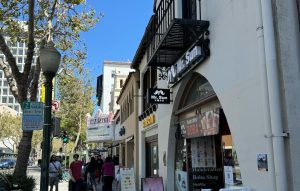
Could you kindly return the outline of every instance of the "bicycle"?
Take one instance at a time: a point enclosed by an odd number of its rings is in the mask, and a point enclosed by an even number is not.
[[[70,176],[69,171],[65,169],[65,170],[62,171],[62,177],[61,181],[66,181],[66,182],[70,180]]]

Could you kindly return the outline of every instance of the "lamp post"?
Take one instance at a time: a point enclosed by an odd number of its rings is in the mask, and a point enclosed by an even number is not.
[[[42,155],[41,172],[40,187],[40,191],[48,191],[49,168],[50,148],[50,139],[52,122],[51,117],[51,113],[52,91],[52,80],[55,76],[59,66],[60,62],[61,55],[54,47],[54,43],[50,41],[45,46],[40,49],[40,58],[39,56],[42,71],[45,77],[45,83],[44,81],[45,89],[45,98],[44,119],[43,136]]]

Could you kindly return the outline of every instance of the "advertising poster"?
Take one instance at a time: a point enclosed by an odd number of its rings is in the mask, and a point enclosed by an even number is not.
[[[149,178],[142,178],[142,191],[164,191],[163,182],[163,181],[162,177],[151,177]]]
[[[216,167],[216,161],[215,146],[214,137],[210,136],[206,137],[203,137],[191,139],[191,143],[192,161],[192,166],[193,168],[204,167]]]
[[[188,172],[184,171],[176,170],[175,175],[176,175],[175,179],[176,177],[176,186],[178,191],[188,191],[187,173]]]
[[[136,190],[134,174],[134,172],[133,168],[120,168],[121,187],[121,190],[124,191],[132,191]]]
[[[225,184],[228,185],[232,185],[234,184],[233,171],[233,167],[231,166],[224,166],[224,174]]]
[[[180,128],[182,137],[187,138],[193,138],[203,136],[208,136],[215,135],[219,133],[219,108],[213,110],[205,112],[196,116],[191,117],[180,121]]]
[[[87,119],[87,131],[86,129],[87,142],[95,141],[112,140],[114,139],[114,129],[112,124],[111,126],[111,121],[109,115],[103,114],[99,115],[95,116],[97,117],[91,117]]]
[[[268,165],[267,154],[257,154],[257,160],[258,170],[261,171],[268,171]]]

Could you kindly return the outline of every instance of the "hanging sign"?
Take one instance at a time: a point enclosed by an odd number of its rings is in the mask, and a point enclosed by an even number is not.
[[[43,103],[41,102],[24,102],[23,104],[22,123],[22,129],[25,131],[30,131],[43,129],[43,122],[44,124],[43,115]]]
[[[149,88],[148,91],[148,102],[154,104],[169,104],[170,102],[170,90],[168,89]]]
[[[87,131],[86,129],[87,142],[96,141],[113,140],[114,138],[114,129],[111,123],[110,116],[105,114],[100,114],[102,115],[97,115],[96,117],[87,119]]]
[[[207,112],[205,112],[196,116],[185,119],[181,121],[180,122],[180,126],[181,134],[183,138],[191,138],[195,137],[206,136],[215,135],[219,133],[219,108],[215,109]]]
[[[197,60],[202,56],[202,57],[205,55],[202,55],[202,50],[200,46],[195,46],[189,50],[173,65],[172,65],[168,71],[168,84],[174,84],[178,82],[179,78],[181,78],[183,77],[185,72],[190,68],[195,65]]]

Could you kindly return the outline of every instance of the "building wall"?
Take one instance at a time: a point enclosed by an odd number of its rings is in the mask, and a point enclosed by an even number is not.
[[[0,68],[0,104],[5,105],[17,111],[18,112],[22,112],[21,107],[10,91],[7,81],[4,75],[4,73]],[[20,72],[23,72],[24,66],[25,65],[26,53],[27,48],[25,43],[21,42],[11,43],[10,42],[8,37],[4,37],[14,57],[16,58],[17,66],[18,67]],[[36,50],[33,58],[33,62],[32,66],[34,66],[36,62],[37,57],[36,52]],[[6,62],[6,58],[2,52],[0,52],[0,59],[3,59],[4,62]]]
[[[132,96],[133,100],[134,108],[133,106],[133,111],[122,123],[122,119],[121,122],[121,127],[125,127],[125,135],[121,136],[122,141],[125,145],[125,166],[129,168],[133,167],[136,177],[137,186],[138,188],[139,174],[139,167],[140,167],[139,163],[140,161],[138,157],[139,148],[138,139],[139,141],[138,128],[138,117],[137,119],[138,114],[136,109],[139,102],[138,97],[138,89],[139,75],[136,71],[135,73],[131,73],[126,80],[126,84],[124,80],[125,85],[123,87],[121,94],[119,95],[118,104],[122,106],[122,105],[127,102],[128,95]],[[122,111],[122,107],[121,107],[120,111],[121,119],[124,114]],[[132,141],[130,139],[133,137]]]
[[[104,61],[103,64],[103,92],[101,106],[103,113],[108,114],[109,112],[109,104],[111,100],[111,95],[110,93],[113,87],[114,83],[114,74],[123,75],[128,75],[129,72],[133,70],[130,67],[131,62],[122,62],[108,61]]]

